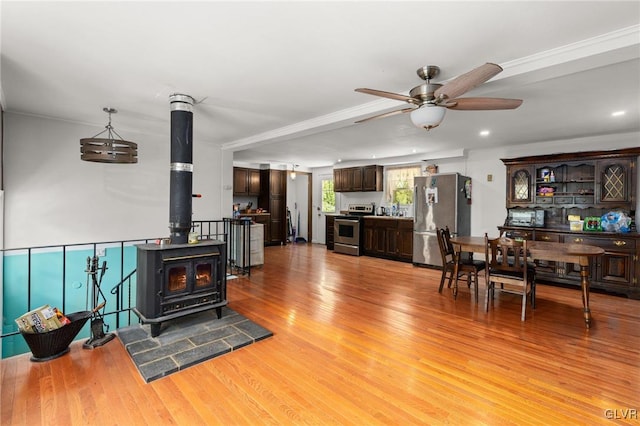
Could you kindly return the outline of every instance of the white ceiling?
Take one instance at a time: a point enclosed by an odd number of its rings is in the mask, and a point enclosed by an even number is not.
[[[640,131],[640,2],[513,1],[327,2],[150,2],[1,2],[1,75],[4,110],[95,125],[98,134],[108,119],[101,108],[109,106],[119,110],[112,123],[121,136],[132,141],[136,132],[162,135],[157,143],[169,143],[169,94],[183,93],[205,102],[195,107],[194,143],[217,144],[234,151],[235,162],[298,164],[304,168],[332,165],[339,159],[346,161],[419,155],[429,158],[454,150],[575,138],[592,135]],[[524,99],[522,107],[511,111],[448,111],[441,126],[429,132],[411,126],[407,113],[355,125],[354,120],[408,106],[404,103],[354,92],[355,87],[364,87],[403,93],[422,82],[414,71],[425,65],[438,65],[442,70],[435,82],[443,82],[489,61],[501,64],[505,71],[465,96],[486,96]],[[623,117],[610,117],[614,110],[627,110]],[[490,129],[489,138],[477,136],[480,129]]]

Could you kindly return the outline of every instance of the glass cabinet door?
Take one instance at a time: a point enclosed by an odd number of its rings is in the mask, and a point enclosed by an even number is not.
[[[611,203],[626,202],[630,201],[630,176],[631,160],[625,159],[616,159],[618,160],[604,161],[599,164],[600,178],[600,188],[599,201],[602,203]]]
[[[508,179],[508,203],[518,205],[533,203],[531,190],[532,186],[532,178],[531,167],[516,167],[510,168]]]

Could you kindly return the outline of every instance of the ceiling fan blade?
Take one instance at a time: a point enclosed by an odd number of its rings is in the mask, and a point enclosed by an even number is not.
[[[448,99],[453,99],[463,94],[477,86],[487,81],[502,71],[502,69],[499,65],[491,63],[487,63],[455,78],[438,89],[433,93],[436,98],[444,97]]]
[[[445,106],[449,109],[458,110],[497,110],[514,109],[519,107],[523,101],[519,99],[491,98],[483,97],[470,97],[468,98],[458,98],[447,101],[447,104],[441,106]]]
[[[379,90],[364,88],[358,88],[354,90],[357,92],[383,97],[406,102],[413,104],[417,104],[418,100],[408,96],[400,94],[389,92]]]
[[[398,114],[412,111],[416,108],[406,108],[398,110],[397,110],[381,114],[363,119],[357,121],[354,123],[362,123],[364,122],[387,117]]]

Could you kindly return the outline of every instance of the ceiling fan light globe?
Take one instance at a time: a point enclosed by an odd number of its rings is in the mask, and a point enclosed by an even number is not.
[[[439,125],[445,116],[446,110],[447,108],[435,105],[425,105],[410,112],[410,116],[412,123],[417,127],[429,130]]]

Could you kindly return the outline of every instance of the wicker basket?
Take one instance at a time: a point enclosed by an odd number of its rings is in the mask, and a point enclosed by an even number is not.
[[[38,362],[47,361],[61,356],[65,354],[69,351],[69,346],[85,324],[92,315],[92,311],[83,311],[72,313],[66,316],[72,322],[58,329],[43,333],[21,333],[29,347],[33,355],[31,361]]]

